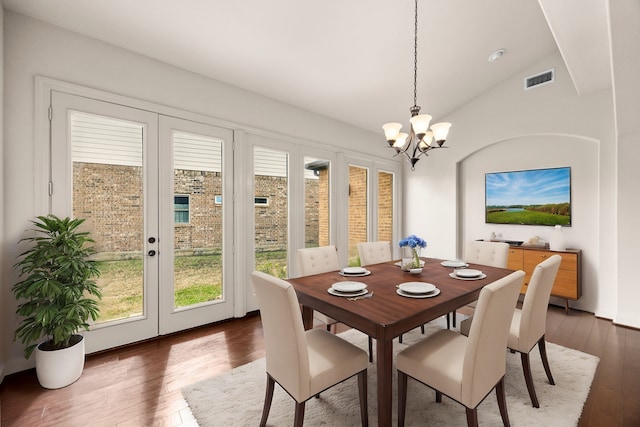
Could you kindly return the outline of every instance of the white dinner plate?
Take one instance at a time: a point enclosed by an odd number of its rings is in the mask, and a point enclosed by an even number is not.
[[[346,268],[342,268],[341,272],[346,275],[362,274],[368,271],[365,268],[361,267],[344,267]]]
[[[452,278],[462,280],[480,280],[486,278],[486,274],[482,273],[480,276],[472,277],[467,277],[469,278],[458,276],[453,272],[448,275]]]
[[[342,293],[350,293],[359,292],[366,289],[367,285],[361,282],[344,281],[342,282],[337,282],[332,285],[332,289]]]
[[[342,271],[341,271],[337,273],[344,277],[362,277],[367,276],[371,274],[371,271],[364,269],[366,270],[362,273],[354,274],[345,273]]]
[[[365,289],[355,292],[348,292],[348,293],[336,291],[336,290],[332,288],[328,288],[328,293],[335,296],[344,297],[353,297],[365,295],[369,292]]]
[[[445,267],[458,268],[462,267],[466,267],[469,265],[463,261],[457,260],[447,260],[441,262],[441,265]]]
[[[436,286],[430,283],[422,282],[406,282],[398,285],[399,289],[406,293],[415,294],[426,294],[435,290]]]
[[[474,278],[478,277],[483,274],[482,271],[473,269],[458,269],[460,270],[455,270],[454,272],[458,277],[467,278]]]
[[[441,293],[440,289],[436,288],[435,290],[429,293],[425,294],[414,294],[405,292],[400,289],[396,289],[396,293],[401,296],[411,298],[429,298],[434,297],[440,294]]]

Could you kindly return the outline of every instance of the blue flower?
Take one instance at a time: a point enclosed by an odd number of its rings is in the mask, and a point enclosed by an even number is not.
[[[424,248],[427,246],[427,242],[423,239],[414,235],[410,235],[399,242],[399,246],[402,247],[409,246],[407,247],[414,248],[418,247],[420,248]]]

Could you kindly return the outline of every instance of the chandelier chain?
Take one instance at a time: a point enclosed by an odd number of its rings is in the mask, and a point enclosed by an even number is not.
[[[414,30],[414,106],[417,106],[417,60],[418,28],[418,0],[415,0],[415,7]]]

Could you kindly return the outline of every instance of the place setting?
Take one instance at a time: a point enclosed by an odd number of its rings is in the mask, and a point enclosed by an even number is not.
[[[455,279],[464,280],[480,280],[486,278],[486,274],[479,270],[466,268],[459,268],[450,273],[449,276]]]
[[[413,298],[430,298],[439,295],[441,291],[434,285],[430,283],[422,282],[405,282],[397,285],[396,293],[402,297]]]
[[[362,277],[367,276],[371,274],[371,271],[367,270],[366,268],[360,267],[343,267],[339,272],[340,275],[346,277]]]
[[[452,268],[464,268],[468,267],[468,263],[465,262],[461,260],[445,260],[440,263],[442,266]]]
[[[373,292],[369,293],[368,292],[366,283],[351,281],[343,281],[335,283],[327,290],[329,294],[339,297],[345,297],[349,299],[360,299],[367,298],[373,295]]]

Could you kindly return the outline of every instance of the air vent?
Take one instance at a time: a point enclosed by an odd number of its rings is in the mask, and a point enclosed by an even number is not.
[[[554,69],[551,69],[542,73],[527,77],[524,81],[524,89],[527,90],[546,84],[554,82]]]

